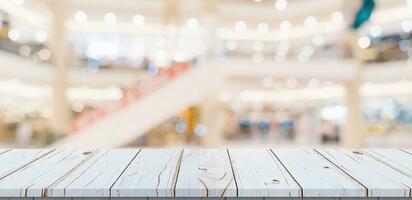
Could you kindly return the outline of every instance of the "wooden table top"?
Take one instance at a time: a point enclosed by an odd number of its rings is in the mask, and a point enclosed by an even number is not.
[[[160,197],[348,197],[411,197],[412,179],[412,149],[364,149],[360,150],[338,149],[103,149],[86,151],[77,149],[1,149],[0,154],[0,197]]]

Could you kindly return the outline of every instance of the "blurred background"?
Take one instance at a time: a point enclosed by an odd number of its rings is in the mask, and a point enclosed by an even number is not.
[[[135,147],[139,146],[162,147],[255,147],[265,146],[286,147],[322,146],[339,147],[412,147],[412,0],[215,0],[146,0],[125,1],[103,0],[0,0],[0,148],[88,147]]]

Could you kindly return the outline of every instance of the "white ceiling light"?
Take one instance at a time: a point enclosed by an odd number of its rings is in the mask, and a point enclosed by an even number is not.
[[[371,41],[367,36],[363,36],[358,39],[358,44],[361,49],[365,49],[369,47],[371,43]]]
[[[402,20],[401,26],[402,30],[407,33],[412,31],[412,21],[410,20],[404,20],[403,22]]]
[[[322,35],[315,35],[312,40],[312,43],[316,46],[322,46],[324,44],[325,40],[324,36]]]
[[[19,54],[25,57],[26,57],[30,56],[31,52],[31,48],[29,46],[25,45],[24,45],[20,47],[19,50]]]
[[[13,2],[17,5],[22,5],[24,2],[24,0],[13,0]]]
[[[280,11],[282,11],[286,9],[287,5],[287,4],[286,0],[277,0],[275,4],[275,8]]]
[[[19,30],[15,29],[11,29],[8,33],[8,36],[10,40],[14,41],[18,41],[20,38],[21,34]]]
[[[374,25],[370,27],[369,32],[372,37],[379,37],[382,33],[382,28],[380,26]]]
[[[235,25],[235,29],[237,32],[241,32],[246,31],[247,27],[247,26],[246,22],[245,22],[241,20],[240,20],[236,22]]]
[[[287,42],[281,42],[278,47],[276,51],[276,56],[280,58],[285,57],[287,56],[289,49],[289,43]]]
[[[88,16],[85,12],[81,11],[76,11],[74,17],[75,21],[78,23],[83,23],[87,21]]]
[[[314,53],[314,48],[311,46],[305,46],[302,50],[302,54],[308,57],[312,56]]]
[[[309,16],[307,17],[306,17],[304,22],[305,26],[310,27],[308,28],[312,28],[316,26],[317,24],[317,19],[313,16]]]
[[[135,15],[132,20],[133,21],[133,25],[134,24],[137,26],[143,26],[145,22],[145,20],[144,16],[140,15]]]
[[[40,30],[39,30],[35,32],[35,37],[36,41],[40,42],[41,43],[45,42],[47,40],[47,36],[48,36],[46,31]]]
[[[267,23],[263,22],[259,24],[257,28],[258,32],[263,34],[268,32],[269,30],[269,25]]]
[[[115,14],[110,12],[108,13],[106,13],[104,17],[104,22],[107,24],[115,24],[117,20],[117,18]]]
[[[311,46],[305,46],[302,50],[298,55],[298,61],[301,62],[307,62],[314,53],[314,48]]]
[[[292,25],[289,21],[285,20],[286,21],[282,21],[280,25],[280,31],[285,32],[289,32],[291,30],[292,26]]]
[[[186,24],[188,29],[193,30],[199,28],[199,21],[195,18],[191,17],[193,18],[190,18],[188,19]]]
[[[47,61],[50,57],[50,51],[46,49],[43,49],[39,51],[38,54],[39,59],[43,61]]]
[[[334,11],[336,12],[332,13],[331,18],[333,22],[337,23],[341,23],[343,20],[343,16],[342,12],[338,11]]]

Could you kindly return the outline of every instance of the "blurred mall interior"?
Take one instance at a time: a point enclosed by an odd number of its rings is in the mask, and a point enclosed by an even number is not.
[[[258,147],[262,146],[293,147],[326,146],[331,147],[412,147],[412,0],[186,0],[136,0],[132,1],[98,0],[0,0],[0,148],[80,147],[85,148],[134,147]]]

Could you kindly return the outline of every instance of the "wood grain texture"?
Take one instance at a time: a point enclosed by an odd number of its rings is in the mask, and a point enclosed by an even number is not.
[[[412,151],[407,149],[370,149],[365,152],[369,155],[393,168],[394,170],[398,170],[399,171],[407,176],[412,178]]]
[[[367,194],[380,199],[401,199],[394,196],[410,197],[412,182],[412,151],[408,149],[373,149],[363,150],[323,149],[310,150],[300,149],[271,150],[259,149],[184,149],[106,149],[86,151],[73,149],[44,150],[38,149],[27,150],[19,149],[0,150],[0,199],[30,199],[83,200],[111,199],[116,200],[143,199],[219,199],[260,199],[293,200],[303,198],[308,199],[346,199],[354,200],[361,199],[376,200],[377,198],[366,198]]]
[[[31,163],[44,156],[54,150],[50,149],[16,149],[14,150],[8,150],[10,151],[4,150],[0,155],[0,179],[1,179],[9,175],[19,169]]]
[[[366,197],[366,189],[361,185],[342,171],[336,167],[313,150],[303,149],[287,149],[279,150],[271,149],[302,188],[303,197]]]
[[[272,153],[270,150],[264,149],[228,149],[238,190],[238,197],[299,197],[301,194],[301,189],[297,183],[293,179],[287,171]]]
[[[0,180],[0,196],[9,197],[39,197],[44,196],[45,188],[51,185],[62,177],[89,156],[82,153],[84,152],[80,150],[56,150],[42,157],[36,161],[31,163]]]
[[[70,182],[64,181],[61,183],[70,183],[66,185],[60,184],[49,187],[50,190],[64,188],[64,197],[109,197],[111,187],[116,181],[135,157],[139,151],[138,149],[110,149],[98,158],[87,163],[86,162],[87,168],[77,168],[73,171],[65,176],[65,179],[70,179]]]
[[[133,161],[114,185],[111,190],[111,197],[174,197],[174,187],[177,178],[178,168],[182,154],[182,150],[178,149],[143,149]]]
[[[104,155],[110,150],[104,149],[100,150],[97,150],[84,152],[85,154],[89,154],[87,158],[86,158],[78,165],[73,168],[61,178],[52,185],[48,186],[46,189],[45,195],[50,198],[51,197],[65,197],[66,195],[66,188],[69,186],[74,182],[81,176]]]
[[[394,170],[399,172],[410,178],[412,178],[412,155],[411,151],[406,150],[394,149],[367,149],[369,150],[365,150],[366,154],[367,154],[372,157],[384,164],[385,164]],[[410,191],[410,196],[412,196],[412,191]]]
[[[212,149],[206,150],[184,149],[183,155],[175,188],[175,193],[176,197],[219,197],[236,196],[236,186],[228,155],[226,149]]]
[[[317,149],[318,152],[352,177],[357,180],[368,189],[368,197],[410,197],[410,189],[412,186],[412,179],[384,164],[370,156],[369,156],[362,150],[327,149]]]

